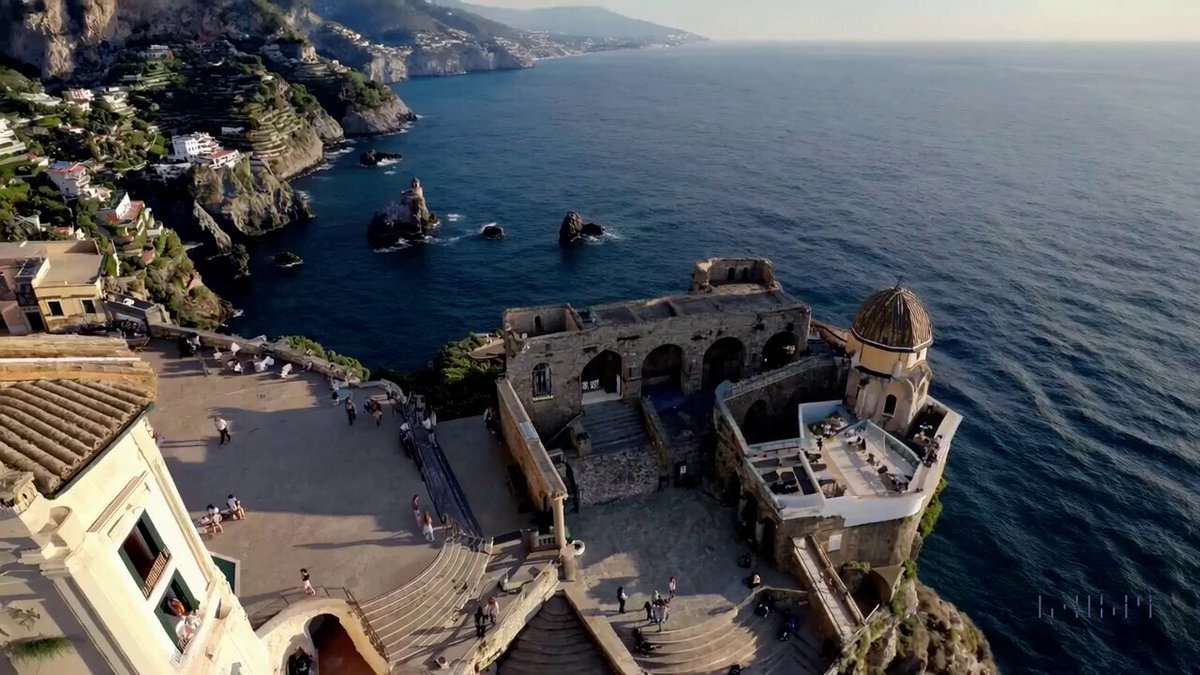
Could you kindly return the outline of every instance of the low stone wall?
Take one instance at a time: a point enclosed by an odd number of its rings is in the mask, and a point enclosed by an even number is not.
[[[477,673],[482,671],[502,655],[528,622],[541,608],[542,604],[559,589],[559,570],[553,565],[548,565],[530,582],[523,585],[520,595],[516,598],[509,600],[501,618],[465,657],[455,669],[455,674]]]
[[[579,616],[586,630],[604,656],[612,670],[618,675],[642,675],[643,671],[615,631],[607,616],[601,613],[590,614],[583,609],[587,605],[583,590],[577,584],[567,584],[564,588],[567,601]]]
[[[595,506],[626,498],[642,496],[654,492],[657,488],[658,477],[662,474],[657,457],[644,447],[619,452],[588,455],[571,460],[579,492],[580,506]]]
[[[665,470],[669,467],[668,450],[668,437],[657,412],[649,401],[644,398],[639,398],[638,403],[644,427],[650,440],[651,445],[658,457],[661,470]]]
[[[341,599],[324,597],[305,600],[292,604],[258,629],[256,633],[266,646],[270,664],[278,664],[279,672],[284,672],[287,658],[298,647],[302,647],[311,654],[317,654],[307,630],[309,622],[318,616],[328,614],[335,617],[352,640],[358,653],[378,675],[386,675],[389,671],[389,665],[373,647],[370,640],[348,602]]]
[[[294,349],[284,341],[268,342],[260,340],[255,341],[240,336],[223,334],[169,324],[153,323],[149,329],[150,335],[156,338],[175,340],[182,336],[190,337],[194,336],[199,337],[202,346],[227,350],[234,343],[239,344],[239,354],[261,355],[265,349],[269,349],[281,368],[282,363],[292,363],[295,370],[302,370],[309,359],[304,353]],[[312,357],[312,371],[330,377],[346,380],[351,384],[359,384],[358,378],[353,376],[348,377],[345,368],[320,358]]]

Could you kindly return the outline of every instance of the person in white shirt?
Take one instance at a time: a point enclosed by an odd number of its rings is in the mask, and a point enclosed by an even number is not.
[[[239,499],[234,495],[230,494],[227,499],[228,510],[232,518],[238,520],[245,519],[246,515],[245,511],[241,504]]]
[[[229,430],[229,423],[221,417],[219,416],[214,417],[214,424],[220,435],[220,439],[219,446],[223,445],[226,442],[231,442],[231,434]]]

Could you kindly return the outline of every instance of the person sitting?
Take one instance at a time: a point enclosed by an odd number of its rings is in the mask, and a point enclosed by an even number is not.
[[[640,655],[647,656],[659,647],[651,643],[644,635],[640,629],[635,627],[633,630],[634,641],[636,650]]]
[[[759,588],[762,584],[761,578],[759,574],[755,571],[748,578],[747,576],[746,582],[749,589],[753,590]]]
[[[239,499],[233,494],[229,494],[227,500],[228,511],[227,512],[232,519],[237,520],[245,519],[246,513]]]
[[[290,363],[286,363],[282,368],[280,374],[281,379],[288,379],[294,366]]]

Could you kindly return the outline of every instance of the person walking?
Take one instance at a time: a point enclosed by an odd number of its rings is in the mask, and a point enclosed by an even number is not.
[[[490,625],[495,625],[498,619],[499,613],[499,607],[495,595],[488,597],[487,604],[487,612],[488,620]]]
[[[424,536],[427,541],[431,542],[435,542],[433,527],[433,522],[432,517],[427,510],[422,517],[422,531]]]
[[[219,433],[220,438],[219,445],[220,446],[227,442],[231,442],[231,435],[229,429],[229,424],[226,420],[219,416],[213,417],[215,426]]]
[[[648,599],[644,604],[643,608],[646,613],[646,620],[648,623],[653,622],[653,608],[651,603]]]
[[[310,596],[315,596],[316,592],[311,584],[309,572],[306,568],[301,568],[300,572],[302,581],[302,586],[305,593]]]
[[[474,622],[477,638],[481,638],[485,637],[487,628],[487,619],[483,605],[479,605],[474,615]]]
[[[375,420],[377,427],[381,425],[383,414],[382,404],[379,401],[372,399],[371,404],[371,415]]]
[[[352,398],[347,398],[344,405],[349,424],[352,426],[356,419],[357,411]]]
[[[421,518],[420,501],[418,494],[414,494],[411,501],[411,507],[415,522],[420,527],[422,520]]]
[[[673,599],[676,595],[677,583],[675,576],[670,576],[668,583],[669,598]]]
[[[625,612],[625,604],[628,599],[623,587],[618,587],[617,592],[618,612],[622,614]]]

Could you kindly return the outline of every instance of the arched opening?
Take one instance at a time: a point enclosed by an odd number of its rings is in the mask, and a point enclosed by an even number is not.
[[[534,320],[534,326],[536,334],[540,335],[544,333],[544,327],[541,315],[535,315]]]
[[[895,415],[897,404],[897,397],[894,395],[888,395],[885,400],[884,409],[883,413],[886,415]]]
[[[770,423],[766,401],[759,399],[747,411],[743,419],[741,429],[743,436],[748,444],[760,443],[769,440],[769,434]]]
[[[779,368],[792,362],[799,356],[800,350],[799,339],[792,331],[784,331],[772,336],[765,344],[762,353],[762,361],[761,366],[764,371]]]
[[[755,527],[758,520],[758,499],[751,493],[744,491],[739,501],[741,506],[736,512],[737,519],[735,528],[739,536],[746,541],[754,541],[755,533]]]
[[[745,358],[745,348],[741,341],[733,337],[724,337],[713,343],[705,353],[703,363],[703,389],[712,390],[726,380],[736,382],[742,377]]]
[[[532,371],[532,397],[536,399],[549,398],[553,396],[551,372],[549,364],[545,363],[540,363],[535,365]]]
[[[762,531],[758,544],[759,555],[764,559],[773,562],[775,557],[777,524],[772,518],[764,518],[761,523],[762,525]]]
[[[727,274],[727,281],[735,281],[736,279],[737,269],[733,267],[729,267]]]
[[[743,282],[748,282],[750,279],[749,272],[750,272],[749,268],[741,268],[740,280]]]
[[[622,360],[619,354],[609,350],[605,350],[593,358],[584,368],[580,376],[583,404],[587,404],[601,401],[619,399],[621,395],[621,380]]]
[[[374,675],[374,671],[358,651],[352,639],[336,616],[329,614],[320,614],[309,621],[306,628],[316,652],[317,671],[324,673],[336,673],[350,675]],[[298,652],[289,657],[289,674],[293,672],[293,663],[300,665],[303,659]]]
[[[660,392],[665,396],[674,396],[683,391],[683,368],[684,352],[680,346],[669,344],[658,346],[644,358],[641,371],[642,391],[644,397],[653,398]]]

